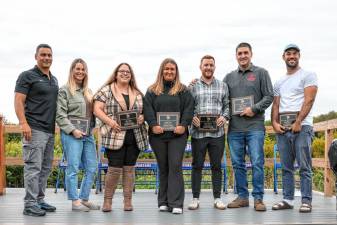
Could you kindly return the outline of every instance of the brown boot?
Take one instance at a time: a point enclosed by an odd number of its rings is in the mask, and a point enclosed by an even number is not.
[[[112,203],[112,199],[118,184],[119,178],[122,172],[122,168],[112,167],[108,167],[108,171],[105,178],[105,185],[104,198],[104,202],[102,207],[102,211],[105,212],[109,212],[113,209],[111,207]]]
[[[124,203],[124,211],[131,211],[133,210],[132,201],[132,195],[134,184],[135,174],[135,170],[134,166],[124,166],[123,169],[123,185]]]

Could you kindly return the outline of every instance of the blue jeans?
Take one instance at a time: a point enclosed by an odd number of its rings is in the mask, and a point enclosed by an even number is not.
[[[283,134],[277,134],[277,145],[280,155],[282,167],[283,196],[284,199],[290,200],[294,200],[294,163],[296,159],[299,168],[300,180],[302,203],[311,203],[312,199],[312,167],[311,150],[311,146],[314,135],[313,128],[308,125],[304,125],[299,133],[294,133],[290,131]]]
[[[65,151],[66,159],[68,164],[66,170],[66,182],[68,197],[69,200],[79,200],[77,199],[87,200],[89,199],[89,195],[93,184],[97,166],[96,150],[93,136],[85,136],[82,138],[78,139],[71,135],[61,132],[61,137],[63,148],[64,153]],[[84,175],[82,181],[80,191],[80,195],[78,195],[78,173],[81,166],[84,171]]]
[[[253,189],[252,194],[255,200],[263,200],[264,190],[264,143],[265,131],[248,131],[246,132],[228,132],[228,143],[229,143],[231,159],[235,175],[236,188],[240,198],[247,198],[249,197],[247,177],[247,172],[245,162],[245,157],[247,153],[250,157],[252,168],[252,177]]]

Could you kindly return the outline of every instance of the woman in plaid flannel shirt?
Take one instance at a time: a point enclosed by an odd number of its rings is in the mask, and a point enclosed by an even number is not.
[[[104,200],[102,212],[111,212],[112,199],[121,174],[123,177],[124,211],[133,211],[132,200],[131,202],[134,183],[134,174],[136,161],[141,150],[145,150],[148,146],[147,131],[144,123],[143,108],[143,95],[136,85],[135,76],[133,71],[130,65],[126,63],[121,63],[116,68],[108,80],[98,92],[94,95],[94,113],[102,122],[100,129],[102,140],[102,146],[105,147],[109,165],[105,180],[105,185]],[[117,113],[130,110],[137,111],[138,115],[137,120],[139,127],[125,130],[121,128],[117,118]]]

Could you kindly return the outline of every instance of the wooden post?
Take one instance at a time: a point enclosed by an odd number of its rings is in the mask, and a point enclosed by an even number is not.
[[[6,190],[6,171],[5,158],[5,154],[4,141],[5,143],[4,136],[4,124],[3,117],[4,116],[0,115],[0,195],[1,195],[5,194]]]
[[[328,151],[333,139],[333,130],[327,128],[327,129],[325,132],[325,156],[324,175],[324,195],[328,197],[331,197],[333,194],[334,182],[332,170],[331,171],[328,157]]]

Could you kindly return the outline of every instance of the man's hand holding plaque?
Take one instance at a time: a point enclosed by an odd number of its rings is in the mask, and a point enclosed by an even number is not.
[[[247,108],[244,108],[243,112],[239,115],[241,116],[245,116],[252,117],[256,114],[253,112],[251,107],[246,107]]]
[[[219,116],[217,120],[217,126],[219,127],[224,126],[226,122],[226,118],[222,116]]]
[[[220,116],[216,114],[198,114],[197,116],[193,117],[193,118],[192,122],[195,127],[198,127],[198,130],[201,131],[210,132],[214,132],[218,131],[218,127],[220,127],[224,125],[226,121],[226,119],[222,116]]]
[[[236,115],[245,116],[251,117],[255,115],[251,108],[253,106],[254,102],[254,98],[251,94],[251,96],[247,96],[234,98],[231,99],[232,115]]]
[[[277,122],[273,122],[272,125],[275,132],[281,134],[285,133],[285,129],[281,124]]]
[[[285,131],[287,131],[291,130],[294,132],[299,132],[301,129],[301,123],[297,121],[298,112],[282,112],[284,113],[279,113],[279,124],[281,125],[281,129]]]

